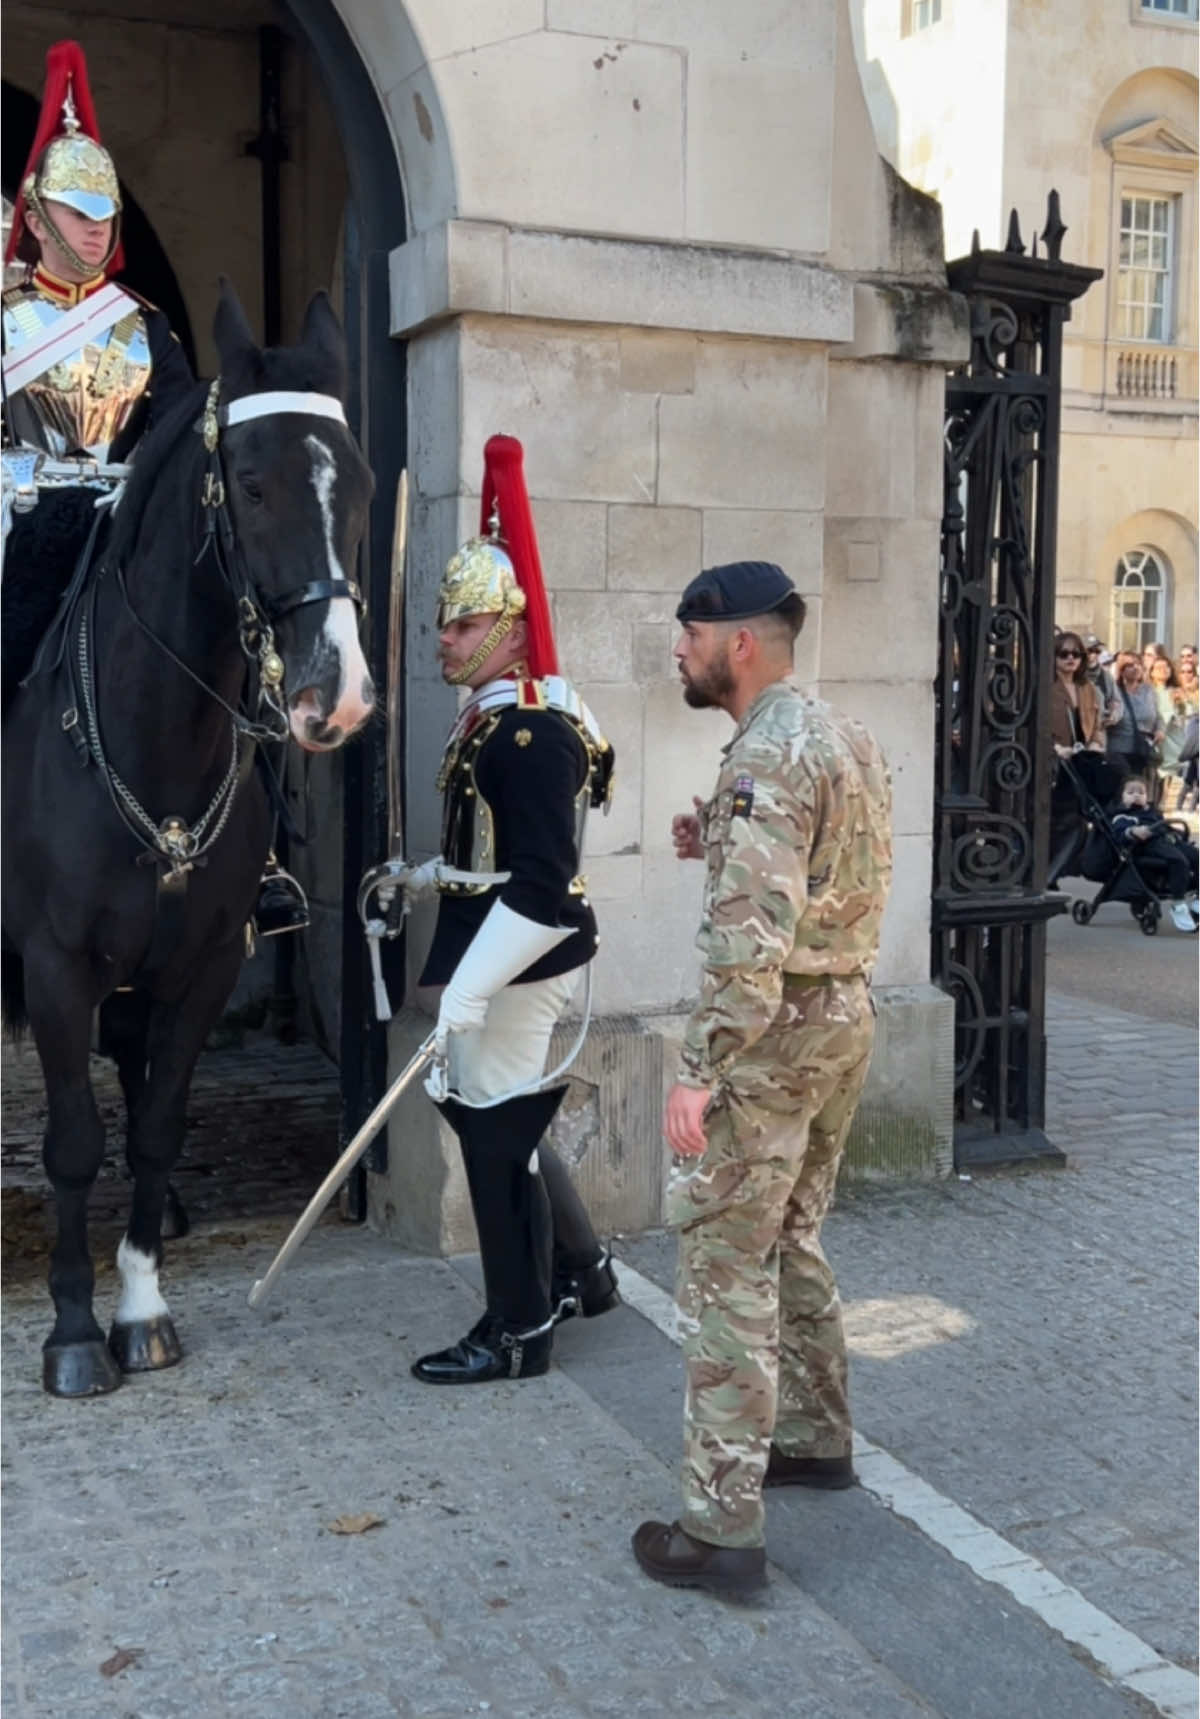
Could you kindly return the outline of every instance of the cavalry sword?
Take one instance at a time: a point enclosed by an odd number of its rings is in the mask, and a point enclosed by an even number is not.
[[[255,1282],[248,1298],[250,1307],[260,1307],[272,1286],[302,1245],[328,1204],[359,1160],[405,1090],[435,1056],[435,1036],[431,1032],[374,1108],[320,1185],[275,1257],[263,1278]]]
[[[392,544],[386,650],[386,709],[387,859],[403,852],[402,758],[399,723],[402,672],[403,612],[408,521],[408,475],[405,467],[398,480]],[[371,898],[378,886],[377,875],[389,870],[387,861],[367,874],[360,885],[358,907],[367,940],[375,1015],[380,1024],[389,1022],[393,1012],[383,973],[381,942],[398,937],[404,917],[403,889],[395,886],[383,889],[373,912]]]
[[[399,729],[399,706],[402,665],[403,612],[408,524],[408,475],[405,467],[398,480],[392,551],[387,648],[387,782],[389,855],[402,852],[404,835],[402,827],[402,759]]]

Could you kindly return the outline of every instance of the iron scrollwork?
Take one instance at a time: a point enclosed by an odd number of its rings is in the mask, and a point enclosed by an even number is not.
[[[933,910],[933,971],[956,1004],[956,1156],[960,1163],[1044,1155],[1044,923],[1064,902],[1046,890],[1051,754],[1047,730],[1053,619],[1062,326],[1069,306],[1098,274],[1058,261],[1061,222],[1055,197],[1046,228],[1057,236],[1053,256],[1026,256],[1014,218],[1005,252],[974,251],[949,269],[950,285],[969,297],[971,360],[948,378],[944,427],[944,499],[941,542]]]

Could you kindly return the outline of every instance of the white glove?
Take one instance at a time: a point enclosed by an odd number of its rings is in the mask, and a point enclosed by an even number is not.
[[[413,902],[426,898],[436,890],[439,870],[445,862],[440,855],[413,868],[405,873],[401,881],[401,886],[404,892],[406,913]]]
[[[496,901],[461,959],[443,993],[436,1030],[436,1041],[443,1049],[450,1033],[477,1030],[485,1024],[489,999],[572,934],[570,928],[548,927],[513,912],[500,901]]]

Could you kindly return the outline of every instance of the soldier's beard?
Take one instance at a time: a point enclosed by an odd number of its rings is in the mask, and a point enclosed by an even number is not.
[[[727,650],[719,659],[709,664],[705,670],[693,675],[681,667],[684,700],[689,707],[699,709],[721,707],[735,688]]]

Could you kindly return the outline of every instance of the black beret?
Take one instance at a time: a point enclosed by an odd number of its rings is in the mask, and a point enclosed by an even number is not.
[[[759,561],[743,561],[704,570],[686,586],[676,612],[678,621],[725,621],[746,619],[778,608],[795,590],[793,583],[778,565]]]

